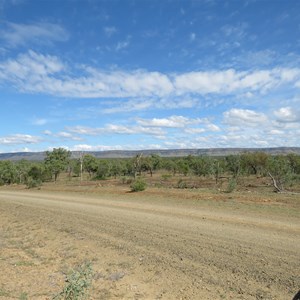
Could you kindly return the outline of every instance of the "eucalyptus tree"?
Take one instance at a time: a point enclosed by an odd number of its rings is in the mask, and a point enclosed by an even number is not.
[[[267,161],[267,165],[266,166],[267,172],[272,181],[274,187],[277,192],[283,192],[285,189],[286,184],[288,184],[291,179],[292,171],[291,165],[288,158],[286,156],[280,155],[276,155],[278,156],[269,156]]]
[[[11,184],[17,182],[18,178],[18,174],[16,169],[15,164],[10,161],[0,161],[0,183],[1,185],[6,184]]]
[[[96,174],[98,167],[98,162],[96,158],[93,155],[87,154],[83,156],[83,171],[84,169],[87,173],[88,172],[90,179],[92,176],[92,175]]]
[[[66,170],[67,166],[68,167],[71,154],[68,150],[61,148],[54,148],[53,151],[48,151],[46,152],[46,156],[44,160],[45,166],[51,173],[54,177],[54,181],[56,182],[58,177],[61,172],[62,171]]]
[[[18,178],[18,183],[23,184],[21,183],[26,183],[28,177],[28,173],[30,169],[31,169],[33,164],[27,160],[23,159],[20,159],[22,160],[16,162],[15,165],[16,170]]]

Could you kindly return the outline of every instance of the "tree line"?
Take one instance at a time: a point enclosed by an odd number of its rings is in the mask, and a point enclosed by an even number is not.
[[[67,174],[70,177],[87,178],[91,180],[113,178],[129,176],[135,179],[144,176],[152,177],[155,172],[162,171],[166,172],[171,176],[179,175],[185,177],[190,175],[202,177],[208,177],[214,179],[216,186],[222,178],[228,178],[232,184],[236,183],[241,176],[246,177],[252,175],[259,177],[269,177],[276,191],[281,192],[294,183],[299,182],[300,174],[300,156],[295,154],[281,155],[272,156],[264,152],[248,152],[237,155],[230,155],[223,157],[199,156],[191,156],[171,158],[161,157],[157,154],[153,154],[148,156],[138,155],[129,159],[103,159],[97,158],[89,154],[83,154],[76,158],[71,158],[71,153],[63,148],[57,148],[52,151],[47,151],[43,162],[32,162],[25,160],[21,160],[16,162],[8,161],[0,161],[0,185],[19,184],[25,184],[29,187],[33,187],[38,186],[47,181],[52,181],[56,182],[62,172]]]

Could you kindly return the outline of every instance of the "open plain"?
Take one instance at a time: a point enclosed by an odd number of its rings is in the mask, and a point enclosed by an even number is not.
[[[283,299],[292,299],[300,287],[300,240],[299,195],[289,195],[237,192],[230,194],[198,189],[184,190],[152,188],[140,193],[129,193],[127,188],[94,186],[63,189],[58,185],[29,191],[23,187],[1,187],[0,195],[0,299],[50,299],[62,290],[66,276],[71,269],[85,262],[91,262],[94,274],[89,299]]]

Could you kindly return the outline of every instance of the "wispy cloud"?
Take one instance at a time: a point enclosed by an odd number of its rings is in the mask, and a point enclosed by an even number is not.
[[[193,31],[192,33],[190,33],[189,37],[190,41],[193,41],[191,42],[195,41],[196,37],[196,35]]]
[[[12,135],[6,136],[4,137],[0,137],[0,144],[5,145],[10,145],[27,144],[36,144],[42,141],[41,137],[24,134],[14,134]]]
[[[23,46],[34,43],[37,44],[48,44],[54,42],[63,42],[69,40],[69,35],[67,31],[60,25],[46,22],[39,22],[27,24],[21,24],[9,22],[4,23],[4,28],[0,30],[0,39],[4,41],[5,44],[11,47]]]
[[[43,134],[47,136],[52,137],[59,138],[60,140],[73,141],[82,141],[83,139],[83,138],[69,132],[63,131],[57,132],[59,133],[54,133],[49,130],[45,130],[44,132],[43,130]]]
[[[130,43],[129,40],[125,40],[127,41],[122,41],[117,43],[115,50],[118,51],[120,51],[128,47]]]
[[[117,29],[116,27],[112,26],[106,26],[108,27],[104,27],[103,30],[106,36],[110,38],[111,37],[115,34],[116,34],[118,30]]]
[[[66,127],[67,131],[80,135],[89,135],[94,136],[112,134],[126,134],[124,135],[142,134],[154,136],[161,136],[165,134],[165,132],[160,128],[156,128],[154,129],[150,127],[136,126],[132,126],[128,125],[128,126],[112,124],[107,124],[105,127],[97,128],[86,127],[84,126]]]
[[[38,126],[42,126],[48,123],[48,120],[43,118],[36,118],[32,120],[32,124]]]
[[[255,127],[259,127],[266,123],[268,119],[266,115],[265,114],[256,112],[252,110],[242,109],[232,109],[228,111],[227,111],[223,114],[224,116],[224,122],[232,126],[237,126],[242,127],[246,125],[246,126]]]
[[[223,94],[227,95],[239,93],[244,94],[248,92],[264,93],[285,84],[290,84],[296,89],[295,85],[300,79],[300,68],[278,68],[249,71],[237,71],[233,69],[224,70],[204,71],[173,74],[158,72],[151,72],[144,70],[124,71],[120,70],[104,72],[100,70],[86,66],[82,67],[81,72],[86,75],[73,75],[79,72],[63,63],[58,57],[39,54],[30,50],[27,54],[21,54],[15,60],[11,59],[0,63],[0,81],[5,81],[11,83],[22,92],[41,93],[64,97],[85,98],[100,98],[107,97],[116,98],[157,97],[164,98],[193,95],[204,96],[210,94]]]
[[[138,119],[137,122],[138,124],[143,126],[158,127],[159,127],[180,128],[189,125],[203,123],[203,120],[196,118],[197,119],[182,117],[184,116],[170,116],[172,117],[164,118],[143,119]]]
[[[281,122],[286,123],[300,122],[300,110],[296,109],[294,109],[291,107],[283,107],[278,110],[274,112],[275,116],[277,117],[277,121]]]

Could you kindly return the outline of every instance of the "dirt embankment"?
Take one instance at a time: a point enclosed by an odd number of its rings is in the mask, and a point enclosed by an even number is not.
[[[63,288],[66,273],[71,268],[84,261],[91,261],[95,273],[90,299],[280,299],[284,300],[291,299],[300,287],[300,220],[295,214],[284,213],[278,214],[278,210],[266,210],[262,213],[259,209],[250,213],[240,207],[238,202],[229,208],[219,205],[203,205],[163,198],[159,200],[143,199],[143,195],[132,197],[91,195],[38,191],[22,191],[0,190],[0,299],[19,299],[23,296],[29,299],[49,299]]]

